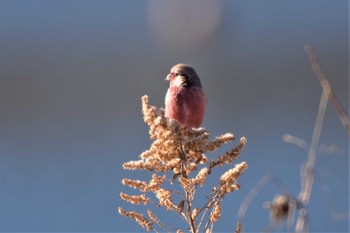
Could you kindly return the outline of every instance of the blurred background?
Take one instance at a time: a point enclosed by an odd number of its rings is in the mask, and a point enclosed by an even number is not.
[[[122,162],[137,160],[140,153],[148,148],[151,142],[141,114],[141,95],[148,94],[152,105],[163,107],[168,84],[164,79],[173,65],[180,62],[191,64],[200,76],[208,101],[203,126],[211,132],[211,138],[226,132],[233,132],[237,139],[243,136],[248,137],[248,144],[238,161],[247,161],[249,168],[240,179],[241,189],[224,199],[222,216],[214,230],[218,232],[233,232],[238,209],[245,196],[266,173],[273,172],[283,181],[293,196],[297,196],[300,189],[299,167],[306,160],[307,152],[282,140],[283,134],[288,133],[310,142],[322,89],[310,66],[303,48],[306,43],[311,44],[317,51],[320,63],[341,104],[347,111],[349,107],[349,35],[349,4],[347,0],[279,1],[179,1],[39,0],[0,0],[0,231],[60,231],[137,232],[142,231],[137,224],[117,213],[118,205],[129,211],[136,208],[120,200],[118,193],[131,191],[121,185],[121,179],[127,177],[142,179],[144,173],[135,173],[122,170]],[[317,158],[315,183],[308,209],[311,232],[349,232],[348,218],[337,220],[331,217],[332,209],[344,213],[349,211],[348,136],[333,108],[329,103],[321,133],[320,144],[335,145],[334,153],[320,153]],[[252,202],[244,219],[244,231],[261,231],[270,223],[268,211],[261,206],[282,190],[269,183]],[[211,176],[207,186],[214,185],[218,180]],[[174,218],[165,220],[175,225],[181,220]],[[223,149],[228,149],[237,144],[237,140]],[[207,155],[213,159],[219,153]]]

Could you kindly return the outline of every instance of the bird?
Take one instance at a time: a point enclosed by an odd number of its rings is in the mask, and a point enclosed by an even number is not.
[[[170,83],[169,87],[166,94],[165,101],[165,116],[169,119],[175,120],[179,123],[181,127],[195,128],[199,128],[203,120],[207,100],[205,95],[203,91],[202,85],[199,77],[193,67],[187,64],[180,63],[172,67],[169,73],[166,78]]]

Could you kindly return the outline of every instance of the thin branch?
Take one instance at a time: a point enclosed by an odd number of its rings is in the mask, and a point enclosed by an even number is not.
[[[298,198],[303,205],[307,205],[309,201],[312,190],[314,178],[313,169],[315,164],[316,158],[316,152],[317,150],[325,113],[326,108],[330,94],[331,89],[329,85],[322,85],[324,83],[320,79],[323,89],[322,95],[321,97],[317,116],[315,124],[311,143],[305,168],[302,169],[301,174],[301,189]],[[297,232],[302,232],[304,228],[305,223],[306,219],[304,215],[300,213],[296,223],[295,230]],[[305,47],[306,52],[307,50],[312,47]]]
[[[198,225],[198,229],[200,229],[202,223],[208,210],[212,207],[215,201],[218,196],[218,193],[216,192],[215,191],[205,204],[199,211],[198,216],[204,209],[204,212],[202,214],[201,219]]]
[[[332,89],[323,71],[322,71],[318,61],[317,55],[314,49],[309,45],[305,45],[304,49],[305,51],[308,55],[309,60],[313,70],[321,84],[324,90],[325,89],[329,89],[329,98],[341,121],[343,125],[346,130],[349,137],[350,137],[350,122],[348,117],[344,109],[339,102],[337,98],[334,94]]]
[[[312,188],[313,178],[313,176],[312,171],[315,164],[317,150],[323,122],[324,117],[327,104],[330,91],[329,87],[324,87],[320,101],[319,108],[314,129],[311,143],[306,164],[303,173],[304,174],[301,178],[302,187],[299,195],[299,199],[303,204],[307,204],[309,200]]]

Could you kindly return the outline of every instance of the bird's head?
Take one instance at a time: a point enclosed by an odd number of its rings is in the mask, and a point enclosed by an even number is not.
[[[172,68],[169,74],[167,75],[166,80],[170,81],[170,86],[180,87],[181,88],[198,87],[202,87],[201,82],[197,74],[193,68],[189,65],[180,63],[172,67]]]

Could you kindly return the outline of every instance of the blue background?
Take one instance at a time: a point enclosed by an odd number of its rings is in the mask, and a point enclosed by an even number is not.
[[[233,231],[239,205],[253,186],[268,172],[276,173],[283,181],[293,196],[297,196],[300,188],[299,173],[300,164],[306,160],[307,152],[293,145],[282,141],[282,134],[289,133],[310,142],[322,89],[310,66],[303,48],[308,42],[317,50],[320,62],[339,100],[345,109],[349,107],[348,0],[288,1],[162,1],[22,0],[0,0],[0,231],[98,231],[102,232],[141,231],[138,225],[117,213],[118,205],[129,211],[135,208],[120,200],[118,193],[131,191],[121,185],[121,178],[128,177],[142,179],[145,174],[122,170],[122,162],[137,159],[140,153],[149,147],[148,129],[142,119],[140,97],[149,94],[151,104],[162,107],[168,83],[163,80],[173,65],[182,62],[192,64],[201,78],[208,100],[203,126],[208,129],[213,137],[226,132],[233,132],[237,137],[246,136],[249,142],[239,161],[247,161],[249,167],[240,180],[241,190],[224,199],[222,216],[214,231]],[[333,108],[329,103],[319,143],[336,145],[340,152],[333,154],[320,153],[316,162],[316,180],[308,209],[311,231],[348,232],[348,220],[334,220],[329,216],[333,207],[340,212],[348,212],[349,179],[348,174],[348,137]],[[268,211],[261,206],[263,202],[271,200],[281,190],[270,183],[259,194],[250,206],[244,220],[246,231],[262,231],[269,223]],[[165,220],[175,225],[181,221],[175,216]],[[210,188],[217,180],[211,176],[207,184]],[[207,155],[213,159],[219,153]],[[236,145],[236,141],[223,149]]]

